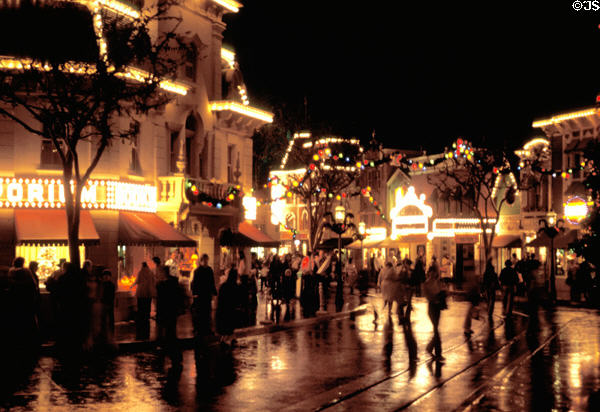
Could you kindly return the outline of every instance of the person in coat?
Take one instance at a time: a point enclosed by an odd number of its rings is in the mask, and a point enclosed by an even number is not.
[[[231,337],[235,328],[239,323],[238,317],[240,304],[239,299],[240,295],[237,283],[238,275],[237,270],[231,269],[225,282],[220,286],[219,290],[216,317],[217,332],[221,335],[221,344],[231,345],[232,342]]]
[[[192,311],[195,336],[198,338],[212,334],[211,320],[212,310],[212,298],[217,295],[213,269],[208,265],[209,257],[207,254],[203,254],[200,259],[200,265],[194,270],[191,285],[191,290],[193,297],[193,304]]]
[[[499,279],[503,292],[503,311],[505,316],[510,317],[512,314],[514,300],[514,296],[518,282],[518,276],[516,271],[513,267],[513,263],[512,260],[506,260],[505,265],[500,274]]]
[[[177,322],[178,316],[184,312],[185,306],[185,293],[183,289],[180,285],[177,277],[171,275],[171,269],[167,266],[162,266],[163,280],[158,283],[156,287],[157,291],[157,321],[164,332],[163,348],[171,360],[172,368],[176,370],[182,367],[182,356],[177,337]]]
[[[428,271],[426,280],[423,286],[423,290],[428,302],[428,315],[431,321],[433,328],[433,336],[426,347],[427,353],[428,351],[439,364],[446,359],[442,356],[442,346],[441,337],[439,333],[439,325],[441,314],[441,310],[445,308],[445,299],[442,295],[444,292],[441,285],[439,268],[435,268],[433,264]]]
[[[387,262],[380,274],[380,285],[382,296],[384,303],[383,310],[388,306],[388,317],[391,317],[391,313],[393,304],[395,301],[397,305],[397,313],[400,325],[403,323],[404,316],[403,309],[406,302],[405,301],[404,285],[402,285],[399,274],[395,271],[391,262]]]
[[[492,263],[492,258],[488,258],[483,276],[482,287],[487,301],[488,309],[488,319],[492,320],[494,308],[496,296],[496,292],[500,287],[497,273],[496,273]]]
[[[155,277],[151,270],[146,262],[142,262],[142,266],[140,270],[132,287],[136,286],[137,309],[136,336],[138,340],[144,340],[149,339],[150,331],[150,315],[152,299],[156,296],[156,292]]]

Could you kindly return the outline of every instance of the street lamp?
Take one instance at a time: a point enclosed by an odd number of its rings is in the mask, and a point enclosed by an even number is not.
[[[540,229],[539,229],[538,233],[543,233],[547,235],[550,239],[550,254],[551,258],[550,279],[550,291],[552,303],[556,302],[557,295],[556,290],[555,267],[556,255],[555,257],[554,241],[555,237],[559,235],[564,229],[564,221],[561,219],[554,221],[554,218],[549,218],[550,222],[544,219],[540,219],[539,222]]]
[[[335,217],[329,212],[325,214],[324,219],[325,221],[324,226],[338,235],[338,253],[339,259],[336,268],[336,295],[335,302],[337,311],[341,311],[344,302],[343,293],[343,286],[341,261],[342,251],[341,253],[342,243],[342,235],[348,231],[356,229],[356,226],[351,222],[354,217],[352,213],[346,213],[342,205],[335,208]]]

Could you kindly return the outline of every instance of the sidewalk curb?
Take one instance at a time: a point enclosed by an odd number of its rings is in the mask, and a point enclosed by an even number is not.
[[[353,309],[334,313],[277,324],[267,325],[260,325],[238,329],[234,331],[232,338],[237,339],[278,332],[288,330],[305,327],[338,319],[360,316],[366,313],[368,309],[368,304],[363,304]],[[138,352],[155,349],[159,346],[159,341],[133,341],[121,341],[116,343],[117,347],[116,352],[117,354]],[[178,338],[180,344],[183,349],[192,349],[194,346],[194,337]],[[41,354],[47,356],[54,356],[55,344],[44,344],[40,349]],[[218,344],[218,339],[209,342],[209,346]]]

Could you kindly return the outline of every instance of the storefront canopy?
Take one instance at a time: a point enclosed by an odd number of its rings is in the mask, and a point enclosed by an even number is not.
[[[382,243],[384,239],[381,238],[381,236],[367,236],[363,241],[357,240],[351,243],[346,247],[349,249],[355,249],[359,250],[362,248],[374,248],[379,247],[380,243]]]
[[[555,237],[553,245],[555,249],[568,249],[570,245],[577,241],[578,235],[576,230],[570,230],[560,234]],[[552,245],[551,238],[543,232],[525,246],[532,247],[546,247],[550,248]]]
[[[280,243],[267,235],[258,228],[250,223],[244,221],[239,224],[237,232],[230,229],[226,229],[221,232],[220,239],[220,246],[243,247],[261,246],[264,247],[277,247]]]
[[[427,234],[412,234],[410,235],[400,236],[393,240],[391,238],[387,238],[380,243],[377,247],[390,248],[394,248],[399,247],[400,244],[412,243],[416,243],[423,244],[427,243]]]
[[[68,231],[66,211],[62,209],[14,209],[15,235],[17,244],[68,244]],[[89,212],[83,209],[80,213],[80,223],[79,232],[80,244],[90,245],[99,243],[99,237]]]
[[[119,212],[119,223],[118,238],[119,244],[126,245],[168,246],[173,247],[196,247],[198,243],[179,232],[155,214],[151,213],[133,212]]]
[[[279,242],[273,239],[258,228],[254,225],[246,221],[242,221],[238,226],[238,232],[243,235],[255,242],[258,246],[273,247],[278,246]]]
[[[496,235],[492,242],[492,246],[496,248],[519,248],[523,245],[521,239],[519,235],[510,235]]]

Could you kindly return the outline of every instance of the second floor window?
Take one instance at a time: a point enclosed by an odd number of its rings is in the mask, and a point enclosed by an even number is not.
[[[132,125],[134,132],[130,140],[131,146],[131,157],[130,164],[129,168],[131,173],[137,174],[141,174],[141,166],[139,152],[139,123],[136,123]]]
[[[229,183],[234,182],[234,174],[233,176],[234,168],[234,162],[233,157],[234,159],[234,150],[235,146],[234,145],[230,145],[228,146],[227,155],[227,178]]]
[[[175,132],[171,132],[170,139],[170,172],[175,174],[178,170],[177,169],[176,163],[178,154],[178,144],[177,146],[179,132],[177,131],[173,131]]]
[[[59,154],[52,140],[43,138],[41,144],[40,167],[53,169],[60,168],[62,164]]]

